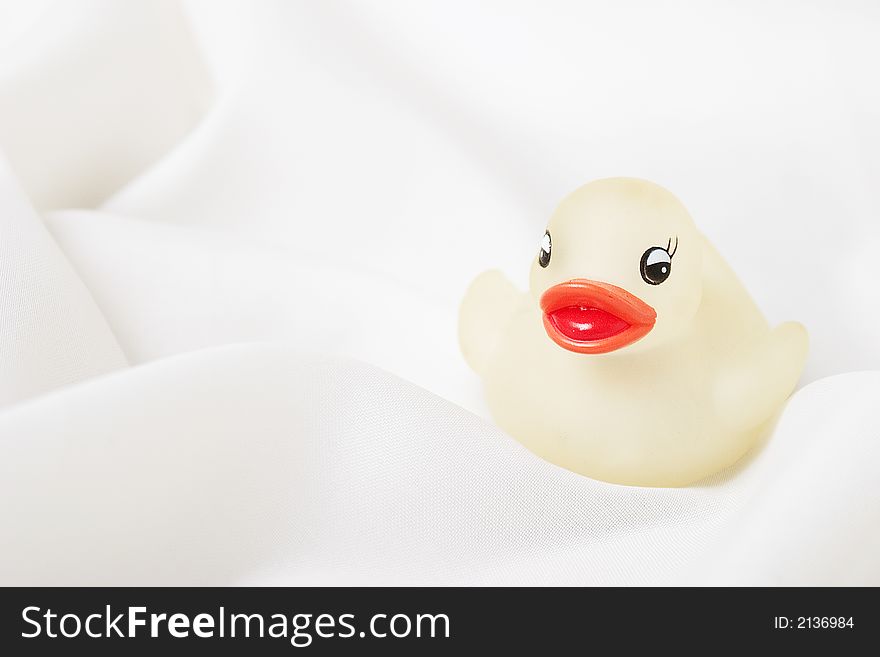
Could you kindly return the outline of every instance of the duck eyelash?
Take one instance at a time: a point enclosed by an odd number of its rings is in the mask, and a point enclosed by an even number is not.
[[[669,238],[666,249],[666,251],[671,259],[677,251],[679,243],[679,239],[676,235],[675,240],[675,244],[673,248],[672,243],[672,238]],[[672,250],[670,251],[671,246]]]

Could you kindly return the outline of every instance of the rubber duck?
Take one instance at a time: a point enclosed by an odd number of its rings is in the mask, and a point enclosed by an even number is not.
[[[735,463],[759,440],[796,386],[808,354],[808,334],[802,325],[789,321],[772,329],[730,267],[696,227],[685,206],[667,190],[651,182],[633,178],[607,178],[584,185],[565,198],[552,215],[531,268],[528,293],[521,292],[498,270],[484,272],[472,282],[460,306],[459,341],[466,361],[482,379],[490,412],[499,426],[541,458],[585,476],[618,484],[667,487],[694,483]]]

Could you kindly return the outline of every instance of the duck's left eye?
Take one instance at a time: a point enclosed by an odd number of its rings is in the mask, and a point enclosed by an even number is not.
[[[664,282],[671,273],[672,258],[666,248],[660,247],[652,247],[643,254],[640,265],[641,276],[645,282],[651,285],[658,285]]]
[[[541,241],[539,250],[538,261],[541,267],[545,268],[549,265],[551,257],[551,237],[549,231],[546,231]]]

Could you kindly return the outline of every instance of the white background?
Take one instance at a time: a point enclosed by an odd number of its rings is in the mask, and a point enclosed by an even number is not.
[[[29,583],[880,583],[880,410],[880,294],[875,283],[880,255],[880,92],[876,79],[880,7],[870,2],[650,3],[366,2],[54,2],[0,4],[0,374],[0,525],[4,549],[2,581]],[[521,286],[554,203],[583,181],[611,175],[643,176],[672,189],[741,277],[772,323],[794,318],[808,326],[813,344],[803,383],[768,444],[730,472],[681,490],[633,489],[594,482],[546,465],[472,412],[486,417],[478,381],[457,353],[456,307],[468,282],[483,269],[501,267]]]

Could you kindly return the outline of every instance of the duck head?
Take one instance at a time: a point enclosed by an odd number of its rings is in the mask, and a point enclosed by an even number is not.
[[[546,335],[559,347],[580,354],[634,353],[662,345],[686,334],[694,319],[702,299],[702,239],[686,209],[671,193],[656,184],[633,178],[608,178],[584,185],[563,200],[550,219],[530,274],[530,291],[541,310]]]

